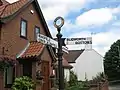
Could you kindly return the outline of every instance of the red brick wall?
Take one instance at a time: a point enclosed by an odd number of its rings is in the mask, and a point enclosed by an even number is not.
[[[0,90],[2,90],[4,88],[3,79],[4,81],[3,72],[0,72]]]
[[[40,20],[36,11],[35,10],[35,9],[32,4],[30,5],[26,8],[27,9],[22,10],[22,12],[13,19],[5,24],[3,24],[1,31],[1,37],[0,50],[0,54],[2,54],[2,47],[6,48],[5,49],[5,54],[9,55],[13,55],[15,56],[21,52],[26,46],[28,43],[28,41],[32,41],[35,40],[34,37],[34,30],[35,26],[41,27],[40,28],[40,33],[45,35],[45,31]],[[28,24],[27,31],[27,39],[24,39],[20,37],[20,23],[22,17],[23,19],[27,20],[27,26]],[[41,59],[49,61],[50,64],[52,60],[48,52],[49,51],[45,51],[43,55],[43,58]],[[17,76],[21,76],[22,75],[22,71],[23,69],[22,65],[19,64],[16,69],[17,73],[16,74]],[[6,90],[3,86],[3,76],[0,76],[0,90]],[[32,76],[33,76],[33,79],[35,79],[36,67],[36,63],[34,63],[33,66],[32,71],[34,72]],[[30,10],[34,10],[34,14],[31,14]],[[37,68],[39,68],[38,66]]]
[[[39,19],[38,15],[33,6],[34,5],[29,5],[26,9],[22,10],[23,11],[12,20],[8,22],[2,26],[1,38],[1,42],[2,48],[4,45],[5,49],[5,50],[9,50],[4,52],[6,53],[4,54],[13,55],[17,55],[20,51],[24,49],[28,42],[28,41],[32,41],[35,40],[34,37],[34,30],[35,26],[41,27],[40,28],[40,32],[43,34],[45,34],[45,31],[42,25],[40,20]],[[20,38],[20,23],[22,17],[23,19],[27,20],[27,40],[22,38]],[[34,14],[31,14],[30,10],[34,10]],[[1,50],[1,47],[0,49]],[[0,53],[1,55],[1,52]]]
[[[97,87],[93,87],[89,89],[91,90],[109,90],[108,87],[108,82],[106,82],[100,85],[97,85]]]

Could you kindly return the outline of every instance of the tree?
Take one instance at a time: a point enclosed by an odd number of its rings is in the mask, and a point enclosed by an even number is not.
[[[119,77],[120,73],[120,40],[118,40],[112,44],[110,48],[110,50],[108,50],[108,53],[107,51],[104,57],[104,64],[105,72],[108,77],[108,80],[116,80],[120,79],[120,75]]]

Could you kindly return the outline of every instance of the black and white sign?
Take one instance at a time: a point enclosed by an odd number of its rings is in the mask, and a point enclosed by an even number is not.
[[[68,45],[74,45],[87,44],[92,44],[92,37],[87,37],[85,38],[66,38],[65,40],[65,44]]]
[[[66,45],[79,45],[83,44],[86,45],[92,45],[92,37],[87,37],[85,38],[64,38],[63,41]],[[49,45],[57,49],[58,49],[58,42],[53,39],[50,38],[41,34],[38,34],[37,41],[47,45]],[[64,46],[62,46],[62,49],[63,51],[68,53],[68,48]]]
[[[39,41],[44,44],[49,45],[55,48],[58,48],[57,41],[54,40],[48,37],[41,34],[39,34],[37,38],[37,41]]]
[[[57,49],[58,49],[58,42],[48,37],[41,34],[38,34],[37,39],[37,41],[47,45],[49,45]],[[62,46],[62,50],[67,53],[68,53],[68,48],[64,46]]]

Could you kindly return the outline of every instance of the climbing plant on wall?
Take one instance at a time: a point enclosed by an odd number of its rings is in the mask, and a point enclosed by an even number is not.
[[[2,61],[0,61],[0,71],[4,71],[4,69],[10,66],[15,66],[13,65],[17,62],[10,60],[12,61],[4,60]]]

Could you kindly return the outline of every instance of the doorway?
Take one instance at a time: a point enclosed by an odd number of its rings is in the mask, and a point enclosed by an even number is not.
[[[42,64],[42,74],[44,78],[43,79],[43,83],[42,90],[49,90],[49,62],[47,61],[43,61]]]

